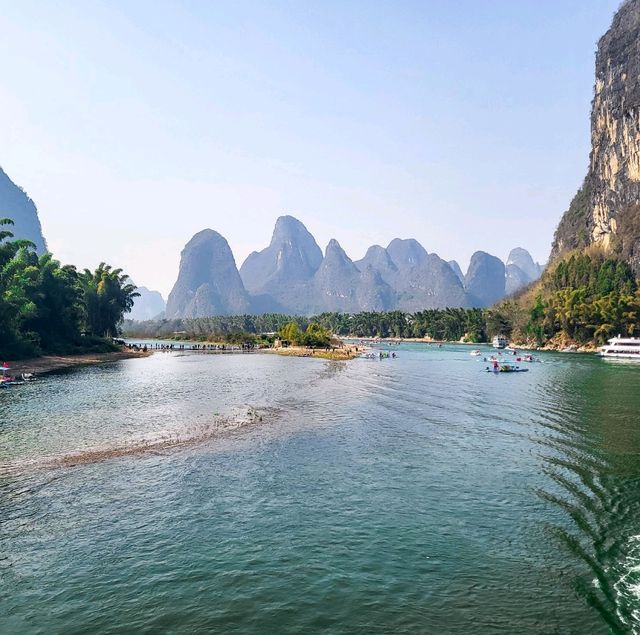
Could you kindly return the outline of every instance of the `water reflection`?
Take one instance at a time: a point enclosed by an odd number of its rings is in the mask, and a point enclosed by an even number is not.
[[[595,609],[610,630],[621,633],[637,630],[640,626],[638,607],[640,600],[640,589],[637,585],[640,562],[637,540],[640,494],[638,490],[640,435],[637,425],[639,374],[640,369],[628,366],[613,367],[594,363],[588,368],[561,374],[556,379],[565,413],[562,426],[541,421],[542,426],[552,431],[552,436],[545,435],[544,442],[551,452],[541,454],[544,473],[550,478],[544,487],[535,490],[540,497],[560,510],[570,524],[549,524],[550,531],[564,548],[583,567],[573,581],[576,593]]]
[[[142,629],[179,632],[313,632],[317,631],[478,633],[495,632],[630,632],[638,623],[640,552],[637,523],[640,433],[635,427],[640,397],[640,368],[612,367],[590,357],[546,355],[524,375],[493,376],[462,347],[437,349],[405,344],[394,361],[357,360],[347,364],[261,355],[239,356],[162,355],[54,376],[22,391],[1,393],[0,456],[0,569],[13,592],[0,597],[0,632],[101,632]]]

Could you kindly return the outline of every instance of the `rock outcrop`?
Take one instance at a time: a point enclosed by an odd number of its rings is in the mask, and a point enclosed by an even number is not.
[[[460,266],[456,260],[452,260],[447,262],[457,276],[461,283],[464,284],[464,275]]]
[[[473,253],[465,278],[465,290],[472,298],[472,305],[477,306],[490,306],[505,296],[506,275],[504,263],[498,258],[482,251]]]
[[[14,221],[14,225],[6,228],[14,234],[14,238],[31,240],[35,245],[37,252],[41,254],[47,250],[46,244],[35,204],[22,189],[13,182],[0,167],[0,218],[9,218]]]
[[[355,263],[362,272],[368,267],[375,271],[389,287],[391,293],[383,295],[391,300],[386,310],[397,309],[407,311],[413,311],[431,308],[443,308],[449,306],[470,306],[470,300],[465,293],[462,282],[462,271],[459,276],[451,266],[435,254],[429,254],[419,242],[414,239],[393,239],[386,249],[376,245],[370,247],[363,259]]]
[[[143,286],[137,287],[137,291],[140,295],[135,298],[134,305],[130,313],[124,316],[125,318],[139,321],[155,319],[164,313],[166,304],[160,292],[154,290],[150,290]]]
[[[532,282],[525,272],[516,265],[514,264],[507,264],[505,268],[506,272],[505,289],[505,294],[508,296],[515,294]]]
[[[521,247],[517,247],[510,252],[506,263],[506,275],[505,294],[509,296],[519,291],[539,278],[542,272],[542,267],[534,261],[529,252]]]
[[[387,247],[387,251],[391,259],[398,268],[403,268],[420,265],[426,260],[428,254],[422,245],[415,239],[400,239],[396,238],[391,241]]]
[[[225,238],[211,229],[206,229],[194,235],[182,251],[178,278],[168,298],[166,309],[166,317],[197,317],[215,315],[244,314],[250,311],[251,303],[238,272],[232,252]]]
[[[540,277],[542,270],[541,266],[533,260],[529,252],[525,249],[520,247],[516,247],[509,253],[506,264],[507,267],[512,266],[518,267],[525,275],[529,281],[534,281]]]
[[[391,258],[387,250],[379,245],[374,245],[369,247],[364,257],[360,260],[354,263],[360,271],[365,271],[368,267],[378,272],[384,280],[391,283],[399,270]]]
[[[277,297],[289,294],[292,283],[310,280],[318,269],[323,259],[322,251],[309,231],[300,221],[291,216],[282,216],[277,219],[270,244],[264,250],[250,254],[240,268],[240,274],[247,291],[254,294],[269,293]]]
[[[310,304],[315,308],[313,312],[332,311],[352,312],[361,311],[378,311],[387,310],[393,302],[393,293],[390,287],[373,267],[368,266],[362,271],[352,262],[336,240],[332,239],[327,246],[324,258],[314,277],[313,286],[313,293]]]
[[[395,281],[395,287],[397,299],[396,308],[400,310],[413,312],[425,309],[453,307],[472,307],[472,300],[466,293],[464,288],[457,275],[446,261],[434,254],[427,254],[423,261],[418,264],[401,267]]]
[[[578,248],[594,243],[602,246],[605,251],[622,252],[636,270],[640,274],[640,208],[640,0],[625,0],[617,11],[610,27],[598,43],[595,67],[595,86],[591,117],[591,149],[589,169],[583,185],[560,222],[554,238],[551,259],[555,259],[569,249]]]

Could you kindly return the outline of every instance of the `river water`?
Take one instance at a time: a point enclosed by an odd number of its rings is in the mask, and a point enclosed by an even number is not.
[[[0,390],[0,633],[92,634],[113,633],[640,633],[640,365],[611,363],[586,355],[545,355],[524,374],[494,375],[464,347],[403,344],[396,360],[355,360],[347,364],[261,354],[162,354],[50,375],[33,383]]]

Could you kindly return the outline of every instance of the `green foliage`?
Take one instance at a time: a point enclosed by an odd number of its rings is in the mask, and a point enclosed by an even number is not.
[[[144,338],[207,339],[214,341],[227,341],[231,333],[238,331],[259,335],[278,333],[279,338],[293,345],[301,344],[325,348],[330,342],[331,334],[368,338],[373,337],[394,337],[398,338],[427,337],[444,340],[458,340],[465,338],[468,342],[486,341],[486,312],[482,309],[449,308],[445,309],[432,309],[412,314],[399,311],[385,312],[363,312],[354,314],[336,313],[323,313],[311,319],[303,317],[278,314],[225,316],[140,322],[125,321],[123,331],[127,336]]]
[[[556,230],[554,237],[554,250],[557,256],[560,252],[576,249],[581,249],[587,246],[589,242],[589,223],[591,207],[590,206],[590,190],[589,185],[586,181],[577,192],[570,204],[569,208],[564,214]]]
[[[583,254],[573,255],[559,262],[552,273],[544,275],[542,281],[542,293],[536,297],[535,305],[530,311],[526,330],[540,342],[561,332],[578,343],[601,342],[616,334],[633,335],[640,333],[640,297],[636,280],[630,267],[625,261],[598,255]]]
[[[87,351],[112,350],[112,345],[97,336],[116,335],[124,312],[131,309],[136,288],[127,283],[122,272],[102,264],[94,273],[87,271],[79,274],[73,266],[63,266],[48,253],[40,256],[35,253],[34,246],[30,241],[14,240],[11,230],[1,229],[0,234],[0,352],[3,357],[20,357],[45,353],[67,353]],[[0,219],[0,227],[10,227],[13,223],[8,219]]]
[[[135,291],[136,287],[128,281],[128,276],[122,273],[121,269],[113,269],[104,263],[100,263],[97,269],[93,272],[87,269],[79,276],[83,304],[85,308],[85,327],[88,332],[94,335],[115,337],[118,333],[118,325],[124,313],[130,311],[133,306],[134,298],[140,296]]]
[[[311,322],[307,328],[302,339],[303,345],[315,348],[317,347],[322,348],[328,347],[331,342],[331,331],[323,326],[316,322]]]
[[[302,344],[304,336],[302,331],[296,321],[290,321],[279,330],[278,335],[283,344],[296,346]]]

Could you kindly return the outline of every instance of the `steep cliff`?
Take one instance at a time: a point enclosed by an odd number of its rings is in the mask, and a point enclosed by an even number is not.
[[[144,287],[137,287],[137,291],[140,295],[135,298],[131,312],[125,316],[126,319],[139,320],[150,320],[156,318],[165,311],[166,304],[160,292],[150,289]]]
[[[457,276],[461,283],[464,284],[464,275],[460,266],[456,260],[452,260],[447,262]]]
[[[251,293],[270,293],[277,296],[281,293],[289,294],[292,283],[310,280],[318,269],[323,258],[322,253],[314,238],[302,222],[291,216],[282,216],[277,219],[271,241],[268,247],[259,252],[254,252],[250,254],[240,268],[240,275],[247,290]]]
[[[528,251],[521,247],[515,247],[509,254],[506,263],[507,267],[511,265],[516,266],[523,272],[529,281],[534,281],[540,277],[542,270],[539,264],[535,262]]]
[[[391,259],[398,268],[420,265],[426,260],[428,254],[422,245],[415,239],[402,239],[396,238],[391,241],[387,247],[387,251]]]
[[[379,273],[369,265],[362,271],[352,262],[336,240],[332,239],[327,246],[324,259],[314,277],[311,304],[313,312],[332,311],[354,312],[359,311],[379,311],[388,309],[392,304],[392,292],[389,286],[382,278]]]
[[[369,267],[375,270],[389,283],[398,271],[397,267],[392,260],[387,250],[379,245],[374,245],[369,247],[364,257],[360,260],[354,263],[360,271],[364,271]]]
[[[599,41],[596,55],[594,95],[591,116],[591,149],[589,169],[583,185],[562,219],[555,234],[551,257],[555,259],[568,249],[578,248],[595,243],[608,252],[624,252],[637,273],[640,273],[640,251],[634,231],[640,203],[640,0],[626,0],[617,11],[609,29]]]
[[[493,304],[505,296],[506,275],[504,263],[500,259],[485,252],[479,251],[473,254],[470,263],[465,279],[465,290],[472,298],[472,305],[481,307]]]
[[[435,254],[427,254],[419,264],[401,266],[395,280],[395,288],[397,296],[396,308],[405,311],[419,311],[424,309],[454,307],[467,307],[472,306],[472,301],[466,293],[457,275],[448,263]]]
[[[31,240],[35,245],[38,253],[43,253],[47,250],[46,243],[43,236],[40,222],[35,204],[21,188],[11,181],[7,174],[0,167],[0,218],[11,218],[14,222],[14,226],[6,228],[13,233],[15,238]]]
[[[182,251],[178,278],[168,298],[166,309],[166,317],[198,317],[216,315],[243,314],[249,312],[251,306],[249,297],[243,285],[230,248],[225,238],[211,229],[206,229],[193,236]]]

